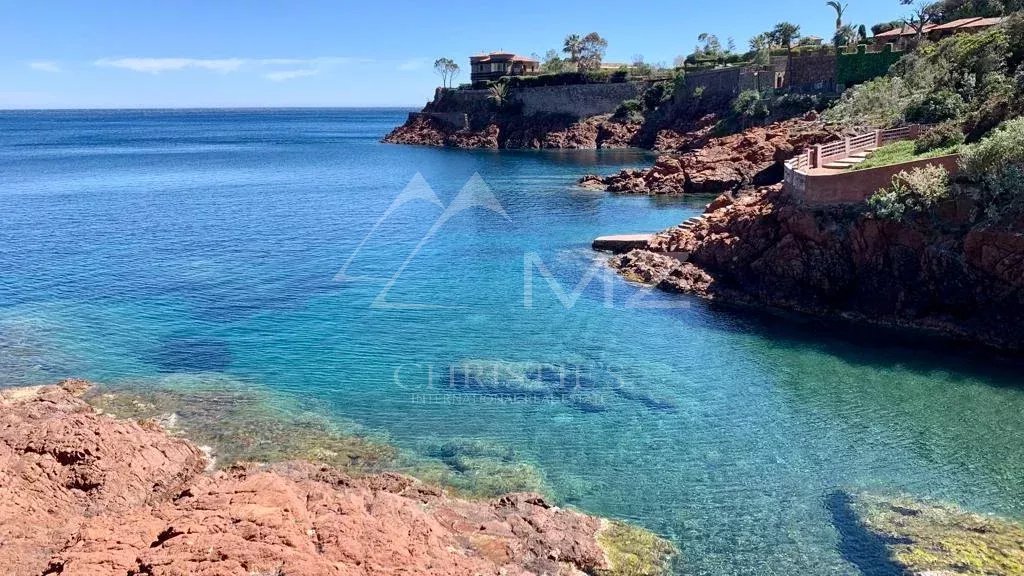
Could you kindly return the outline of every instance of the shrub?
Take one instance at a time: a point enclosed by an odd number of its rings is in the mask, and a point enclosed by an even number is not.
[[[893,177],[891,187],[876,192],[867,202],[870,209],[879,217],[895,220],[901,220],[910,214],[924,212],[950,197],[949,175],[942,166],[928,165],[907,171],[903,171]]]
[[[642,98],[644,109],[649,111],[657,109],[662,103],[670,99],[673,94],[673,85],[669,82],[656,82],[644,91]]]
[[[643,113],[644,105],[640,100],[634,99],[622,101],[614,113],[613,118],[620,120],[626,120],[636,122],[643,120]]]
[[[755,90],[747,90],[740,93],[731,105],[732,110],[734,114],[744,126],[757,122],[762,122],[768,118],[771,112],[769,102],[762,93]]]
[[[977,200],[988,217],[995,219],[1009,213],[1018,214],[1024,206],[1024,118],[1018,118],[1005,123],[982,140],[966,148],[961,159],[962,176],[971,185],[969,189],[972,197]]]
[[[828,122],[848,126],[857,126],[870,125],[880,127],[888,127],[896,125],[902,121],[905,108],[912,101],[913,95],[906,82],[901,77],[887,76],[869,81],[844,92],[841,99],[823,115]]]
[[[959,118],[964,114],[965,102],[959,94],[948,90],[941,90],[926,96],[923,100],[908,107],[906,113],[906,117],[908,121],[928,124],[942,122]]]
[[[938,126],[923,134],[915,143],[915,154],[922,154],[934,150],[952,148],[964,143],[965,136],[962,130],[958,124],[953,122],[948,122]]]
[[[775,98],[771,104],[771,109],[773,118],[780,119],[790,118],[802,115],[812,110],[820,110],[824,108],[825,99],[818,95],[810,94],[787,93]]]

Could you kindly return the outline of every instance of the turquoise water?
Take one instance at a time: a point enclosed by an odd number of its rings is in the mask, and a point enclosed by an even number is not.
[[[907,336],[871,334],[717,308],[693,299],[645,291],[607,274],[588,244],[598,234],[658,230],[699,212],[707,198],[677,200],[614,196],[578,190],[572,184],[581,174],[649,163],[649,158],[634,152],[517,152],[459,151],[385,145],[377,141],[405,117],[402,111],[301,110],[295,111],[0,112],[0,383],[46,383],[67,375],[143,387],[168,380],[213,379],[266,389],[281,399],[351,424],[412,453],[428,453],[449,440],[472,440],[510,451],[537,470],[558,502],[639,523],[672,538],[682,547],[681,574],[884,574],[850,547],[834,505],[837,491],[865,489],[947,499],[975,509],[1024,518],[1024,397],[1020,364]]]

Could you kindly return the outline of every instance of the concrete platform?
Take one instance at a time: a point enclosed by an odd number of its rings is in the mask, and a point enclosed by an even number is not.
[[[606,251],[618,254],[626,253],[634,249],[643,248],[654,238],[654,234],[649,233],[647,234],[638,234],[616,235],[603,236],[594,240],[592,244],[593,249],[601,251]]]

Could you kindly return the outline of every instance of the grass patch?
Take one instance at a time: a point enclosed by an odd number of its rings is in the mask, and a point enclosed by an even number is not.
[[[596,539],[607,556],[610,567],[602,576],[659,576],[669,573],[670,561],[676,553],[676,549],[671,543],[650,531],[618,521],[605,521]]]
[[[917,574],[927,573],[978,576],[1010,576],[1024,574],[1024,526],[997,517],[974,514],[943,504],[926,504],[903,498],[892,499],[861,495],[855,500],[854,508],[864,526],[887,541],[892,560],[910,573]]]
[[[943,156],[956,153],[961,149],[959,145],[935,149],[919,154],[915,151],[915,141],[900,141],[883,146],[875,151],[863,162],[854,166],[852,170],[862,170],[913,161]]]

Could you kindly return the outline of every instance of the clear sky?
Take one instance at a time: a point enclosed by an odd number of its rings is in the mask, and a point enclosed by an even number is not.
[[[502,50],[543,54],[547,49],[559,47],[566,34],[597,31],[610,41],[606,61],[629,62],[639,53],[649,62],[671,63],[675,56],[691,52],[701,31],[735,38],[738,47],[745,48],[750,37],[784,19],[799,24],[803,33],[830,38],[836,16],[823,0],[654,0],[601,2],[594,0],[487,2],[474,1],[340,0],[0,0],[0,108],[187,107],[282,106],[420,106],[429,98],[440,79],[432,71],[432,60],[443,55],[453,58],[465,68],[458,81],[468,81],[468,56],[481,51]],[[901,17],[905,10],[896,0],[849,0],[848,22],[868,25]]]

